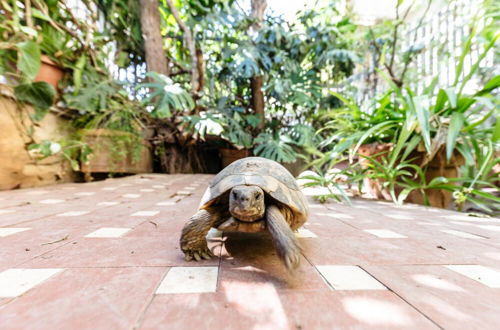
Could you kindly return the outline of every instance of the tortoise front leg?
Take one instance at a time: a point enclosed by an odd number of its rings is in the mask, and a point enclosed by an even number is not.
[[[278,207],[274,205],[269,205],[266,210],[266,224],[270,233],[279,256],[286,265],[288,269],[296,268],[300,262],[301,249],[297,239],[294,234],[289,225],[286,221],[285,218]]]
[[[199,262],[202,258],[207,260],[214,256],[207,246],[206,236],[211,227],[215,227],[219,219],[217,215],[209,213],[207,210],[200,210],[195,214],[193,215],[183,227],[180,242],[181,250],[184,252],[186,261],[194,259]]]

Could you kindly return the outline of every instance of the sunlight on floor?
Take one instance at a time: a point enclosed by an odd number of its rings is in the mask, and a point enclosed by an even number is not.
[[[411,326],[412,324],[410,317],[407,314],[402,308],[393,303],[388,302],[371,298],[355,297],[347,297],[342,300],[343,305],[347,313],[354,318],[368,325],[381,326]]]

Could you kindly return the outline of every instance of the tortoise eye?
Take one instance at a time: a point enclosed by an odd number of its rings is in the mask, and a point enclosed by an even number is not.
[[[232,194],[234,199],[238,199],[236,198],[238,197],[236,191],[233,191]]]
[[[259,199],[263,196],[262,195],[259,191],[256,195],[256,198]]]

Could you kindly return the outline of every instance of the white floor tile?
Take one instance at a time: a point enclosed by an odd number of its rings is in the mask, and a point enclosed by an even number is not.
[[[301,238],[315,238],[318,236],[311,231],[305,228],[299,228],[297,232],[295,234],[296,237]]]
[[[78,192],[73,195],[80,196],[91,196],[95,194],[95,192]]]
[[[25,194],[29,195],[42,195],[48,193],[48,191],[30,191]]]
[[[187,293],[215,292],[217,287],[218,267],[172,267],[168,272],[158,288],[156,294]]]
[[[0,297],[16,297],[26,292],[56,274],[62,271],[64,269],[9,269],[0,273]]]
[[[30,228],[23,228],[7,227],[3,227],[5,228],[0,228],[0,237],[5,237],[10,235],[28,230],[32,229]]]
[[[176,194],[179,195],[190,195],[194,192],[190,191],[184,191],[180,190],[182,191],[177,191]]]
[[[416,223],[420,225],[433,226],[440,226],[442,225],[438,223],[424,222],[418,222]]]
[[[483,229],[491,231],[500,231],[500,226],[492,225],[479,225],[476,227]]]
[[[404,214],[388,213],[384,213],[383,215],[393,219],[406,220],[412,220],[415,218],[409,215]]]
[[[486,218],[476,217],[464,215],[445,215],[441,217],[451,220],[465,221],[474,222],[488,223],[495,222],[495,223],[500,222],[500,220],[495,218]]]
[[[125,194],[123,195],[122,196],[122,197],[127,198],[138,198],[142,195],[138,194]]]
[[[500,288],[500,272],[497,271],[490,268],[479,265],[446,265],[445,267],[451,270],[461,274],[469,278],[479,282],[491,288]]]
[[[154,189],[146,188],[144,189],[140,189],[141,192],[154,192],[155,190]]]
[[[64,217],[68,217],[79,216],[84,215],[89,213],[91,211],[71,211],[63,213],[57,215],[57,216]]]
[[[321,212],[317,212],[313,215],[321,216],[325,216],[333,218],[342,219],[353,219],[353,217],[349,215],[337,213],[333,211],[331,213]]]
[[[185,187],[184,189],[189,190],[193,190],[198,189],[196,187],[188,186],[189,187]]]
[[[100,206],[111,206],[119,204],[119,202],[101,202],[96,205]]]
[[[132,184],[128,183],[123,183],[119,185],[121,187],[132,186]]]
[[[113,191],[119,188],[117,187],[105,187],[100,190],[107,191]]]
[[[139,211],[134,213],[130,216],[144,217],[142,216],[147,217],[154,216],[160,213],[158,212],[160,211]]]
[[[165,206],[174,205],[177,203],[174,201],[166,201],[157,203],[155,204],[159,206]]]
[[[380,229],[372,229],[370,230],[364,230],[364,231],[381,238],[406,238],[408,237],[397,233],[390,230]]]
[[[476,225],[471,223],[460,221],[449,221],[449,223],[458,225],[463,226],[474,226]]]
[[[321,274],[335,290],[386,290],[386,287],[358,266],[344,265],[322,265],[316,267]]]
[[[123,236],[125,234],[131,230],[131,228],[113,228],[109,227],[111,228],[101,228],[85,236],[85,237],[94,238],[115,238]]]
[[[0,210],[0,215],[5,214],[13,213],[16,211],[14,210]]]
[[[64,202],[66,200],[56,199],[45,199],[47,200],[43,200],[39,201],[39,203],[46,204],[56,204]]]
[[[453,230],[441,230],[441,231],[458,237],[476,239],[484,239],[484,237],[483,237],[465,232]]]
[[[332,213],[334,214],[330,214],[328,215],[335,218],[344,219],[353,219],[353,216],[345,214],[337,213]]]
[[[163,185],[153,185],[152,188],[157,189],[163,189],[166,187]]]

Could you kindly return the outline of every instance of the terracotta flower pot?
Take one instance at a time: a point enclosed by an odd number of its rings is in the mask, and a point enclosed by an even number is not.
[[[42,81],[46,82],[50,84],[57,90],[59,81],[63,78],[64,74],[64,70],[54,62],[46,55],[41,55],[41,64],[40,69],[37,75],[34,79],[35,82]]]

